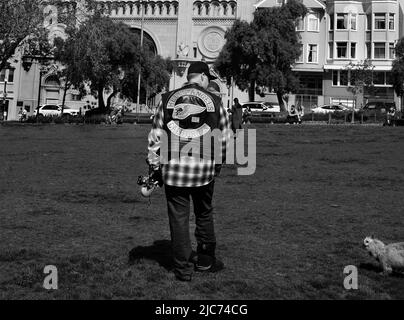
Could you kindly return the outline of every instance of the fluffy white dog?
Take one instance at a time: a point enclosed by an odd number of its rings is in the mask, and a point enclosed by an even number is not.
[[[375,257],[377,261],[381,264],[384,274],[389,274],[393,271],[404,271],[404,242],[390,244],[386,245],[381,241],[372,237],[366,237],[364,240],[364,246],[371,256]]]

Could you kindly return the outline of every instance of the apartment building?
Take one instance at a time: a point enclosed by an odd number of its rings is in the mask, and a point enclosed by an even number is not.
[[[301,38],[302,54],[293,67],[300,79],[300,89],[289,96],[289,104],[302,104],[306,110],[315,105],[338,103],[359,107],[368,101],[373,100],[395,101],[397,106],[401,106],[401,101],[395,94],[391,84],[391,71],[395,45],[398,39],[403,36],[403,0],[363,0],[353,1],[331,0],[324,1],[318,0],[302,0],[308,9],[307,15],[296,22],[296,29]],[[373,81],[375,89],[372,93],[366,92],[355,101],[350,89],[349,72],[346,67],[350,63],[360,63],[366,59],[370,60],[374,67],[373,72]],[[257,7],[268,7],[282,5],[282,0],[268,0],[260,2]]]

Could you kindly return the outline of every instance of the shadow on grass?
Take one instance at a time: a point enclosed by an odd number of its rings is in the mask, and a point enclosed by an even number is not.
[[[159,240],[154,242],[152,246],[140,246],[133,249],[129,252],[129,264],[132,265],[137,263],[141,260],[144,259],[156,261],[157,263],[168,271],[171,271],[173,268],[172,252],[171,245],[171,241],[167,240]]]
[[[369,263],[362,263],[359,265],[359,269],[363,269],[364,270],[373,272],[378,273],[382,272],[383,271],[381,267],[375,264]]]
[[[369,271],[379,274],[384,270],[379,266],[374,264],[368,263],[361,263],[358,268]],[[404,272],[394,271],[389,275],[389,277],[400,278],[404,278]]]

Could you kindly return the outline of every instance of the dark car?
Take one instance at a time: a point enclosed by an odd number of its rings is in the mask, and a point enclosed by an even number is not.
[[[85,112],[85,116],[84,116],[86,124],[87,123],[98,123],[96,124],[107,122],[107,116],[110,112],[110,110],[108,109],[95,108]]]
[[[371,101],[366,104],[361,110],[361,111],[363,115],[363,120],[366,121],[371,119],[378,120],[385,120],[388,111],[392,108],[396,109],[396,105],[395,105],[394,101]]]

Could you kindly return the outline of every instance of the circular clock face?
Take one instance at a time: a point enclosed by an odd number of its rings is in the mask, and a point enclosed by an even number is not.
[[[199,49],[202,54],[208,58],[217,58],[221,50],[225,43],[225,37],[224,39],[225,31],[218,27],[208,27],[202,32],[198,42]]]

